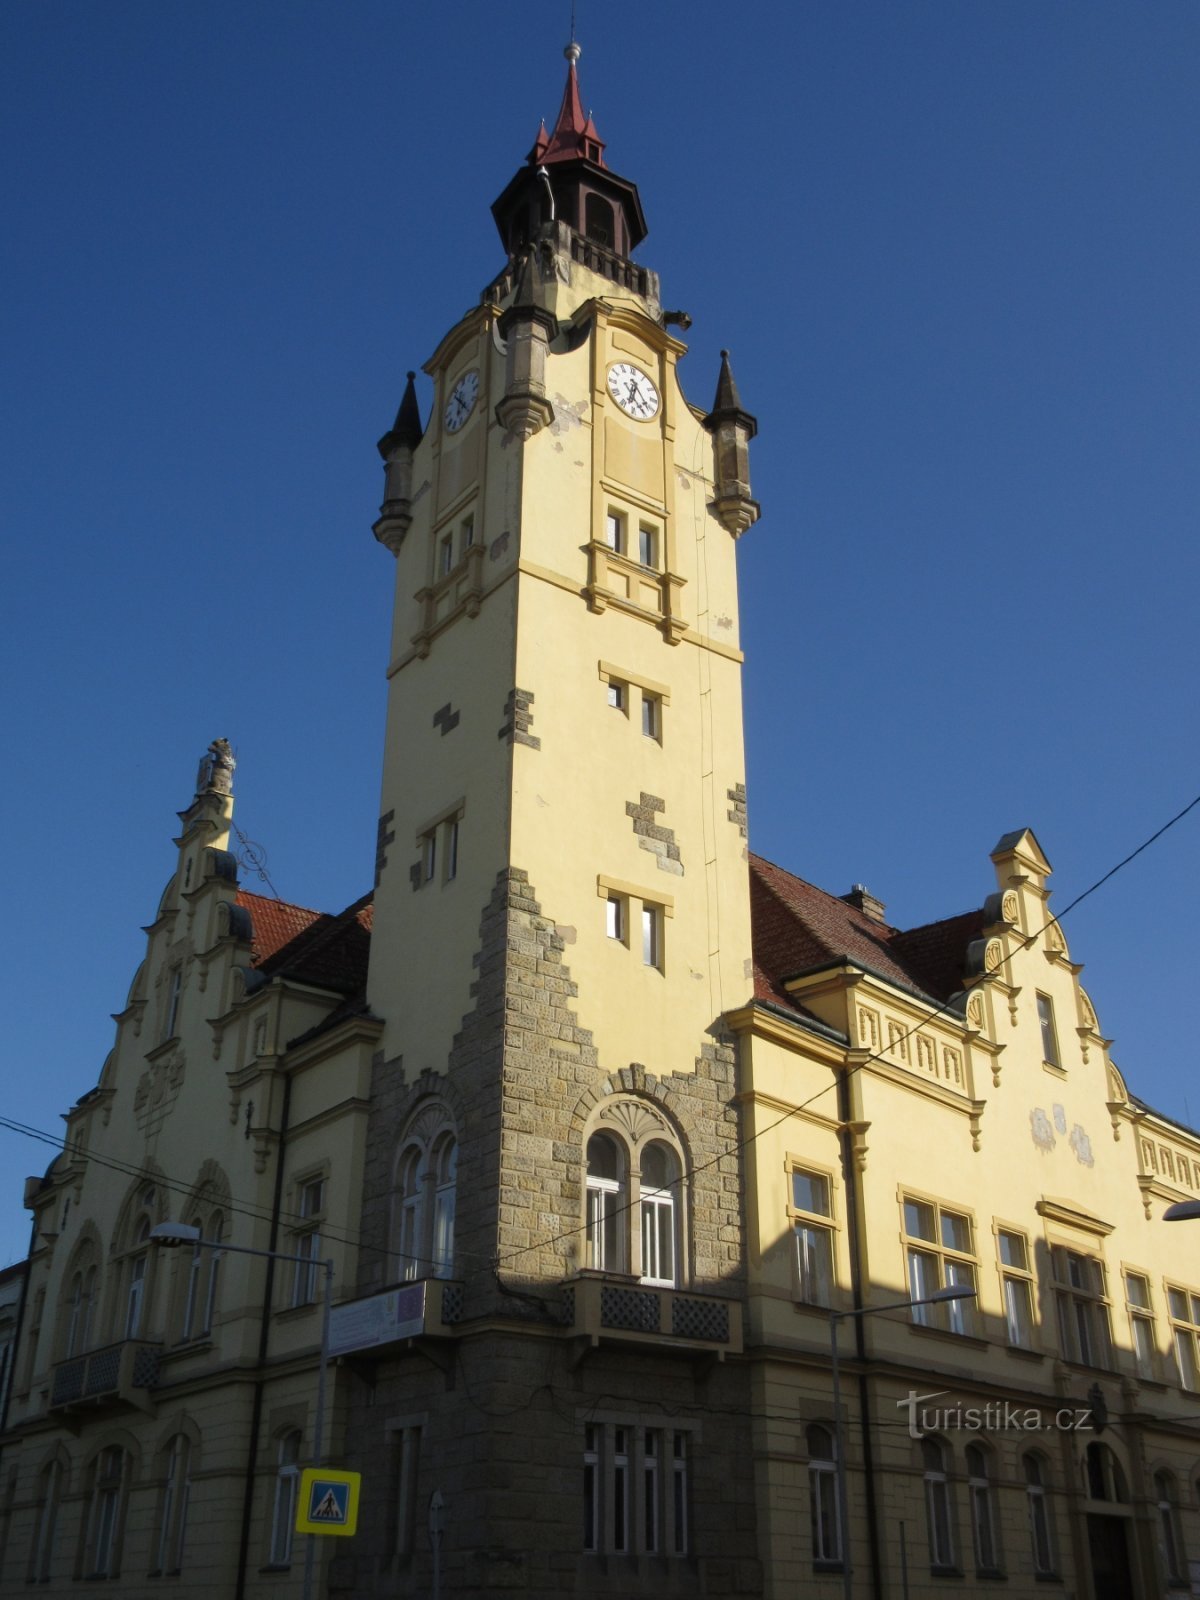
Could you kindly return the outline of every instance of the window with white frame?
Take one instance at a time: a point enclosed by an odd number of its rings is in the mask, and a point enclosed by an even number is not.
[[[457,878],[460,859],[463,808],[461,803],[426,826],[417,836],[419,860],[413,869],[413,887],[417,888],[437,882],[448,884]]]
[[[981,1576],[995,1576],[1000,1570],[997,1509],[988,1452],[979,1443],[971,1443],[966,1450],[966,1459],[976,1573]]]
[[[641,697],[642,717],[642,735],[658,742],[661,738],[661,698],[643,689]]]
[[[176,1574],[183,1570],[188,1508],[191,1488],[191,1442],[185,1434],[177,1434],[169,1443],[166,1451],[165,1476],[160,1512],[156,1559],[156,1567],[159,1574]]]
[[[788,1210],[793,1226],[797,1275],[797,1298],[807,1304],[824,1307],[831,1307],[834,1281],[834,1242],[830,1178],[825,1174],[795,1165],[789,1172],[791,1199]]]
[[[453,534],[447,533],[441,538],[439,546],[439,576],[446,576],[452,571],[455,564]]]
[[[939,1438],[927,1437],[921,1441],[928,1543],[931,1569],[935,1571],[953,1570],[955,1566],[955,1548],[948,1474],[948,1448]]]
[[[586,1265],[595,1271],[633,1274],[644,1283],[672,1287],[681,1283],[683,1205],[681,1193],[683,1167],[680,1150],[667,1134],[663,1120],[635,1101],[617,1101],[606,1108],[604,1129],[593,1132],[586,1142]]]
[[[1200,1389],[1200,1359],[1198,1355],[1198,1340],[1200,1336],[1200,1295],[1180,1286],[1168,1285],[1167,1293],[1168,1309],[1177,1377],[1181,1386],[1192,1393]]]
[[[626,542],[625,530],[626,526],[626,519],[623,513],[611,509],[606,513],[605,522],[605,542],[609,549],[618,554],[624,554]]]
[[[296,1209],[298,1224],[292,1235],[292,1254],[298,1258],[293,1267],[291,1306],[298,1307],[314,1303],[318,1298],[321,1274],[321,1237],[320,1224],[324,1217],[326,1200],[326,1179],[322,1176],[305,1179],[298,1186]]]
[[[610,678],[606,685],[606,694],[608,707],[627,714],[628,702],[628,686],[620,680]]]
[[[134,1237],[134,1249],[126,1263],[126,1285],[125,1314],[123,1335],[127,1340],[138,1337],[143,1326],[150,1268],[150,1252],[149,1237],[151,1224],[148,1216],[142,1216],[138,1221]]]
[[[939,1289],[957,1287],[974,1291],[977,1283],[970,1217],[934,1201],[905,1196],[902,1204],[909,1294],[912,1300],[926,1300]],[[975,1314],[971,1298],[913,1307],[912,1320],[920,1326],[943,1328],[960,1335],[974,1332]]]
[[[97,1267],[93,1259],[95,1249],[89,1243],[80,1247],[75,1270],[70,1276],[65,1328],[62,1339],[63,1356],[68,1358],[92,1349],[97,1298]]]
[[[1046,1064],[1056,1067],[1061,1066],[1054,1016],[1053,1002],[1046,994],[1038,993],[1035,998],[1043,1048],[1043,1059]]]
[[[1054,1555],[1046,1473],[1043,1457],[1035,1453],[1029,1453],[1022,1457],[1026,1491],[1026,1502],[1033,1567],[1036,1575],[1045,1576],[1054,1573]]]
[[[591,1421],[584,1424],[583,1475],[583,1550],[590,1554],[685,1556],[689,1553],[689,1432],[669,1425],[649,1427],[631,1423]]]
[[[626,936],[627,904],[623,896],[609,894],[606,901],[606,934],[609,939],[624,943]]]
[[[292,1430],[282,1435],[277,1444],[275,1486],[272,1513],[269,1564],[274,1567],[287,1567],[291,1561],[297,1494],[300,1471],[298,1463],[301,1445],[300,1430]]]
[[[1127,1270],[1123,1274],[1133,1353],[1139,1377],[1154,1379],[1156,1372],[1156,1350],[1155,1323],[1149,1279],[1143,1274]]]
[[[1091,1366],[1111,1367],[1112,1355],[1103,1267],[1098,1258],[1060,1245],[1051,1247],[1051,1262],[1054,1278],[1057,1315],[1062,1354],[1068,1360]]]
[[[1032,1349],[1034,1344],[1033,1279],[1029,1264],[1028,1240],[1024,1233],[1000,1227],[997,1231],[997,1243],[1007,1330],[1008,1344],[1023,1349]]]
[[[65,1474],[61,1459],[54,1459],[44,1467],[38,1478],[36,1514],[28,1574],[30,1582],[45,1583],[51,1578],[55,1548],[55,1533]]]
[[[643,902],[641,911],[642,947],[642,961],[644,966],[661,970],[663,965],[663,914],[660,906]]]
[[[393,1171],[389,1251],[397,1279],[409,1281],[432,1276],[448,1278],[453,1272],[457,1177],[457,1140],[447,1110],[439,1104],[426,1104],[410,1123],[399,1143]]]
[[[91,1489],[85,1537],[84,1576],[91,1578],[111,1578],[119,1575],[127,1466],[127,1453],[118,1446],[102,1448],[91,1466]]]
[[[809,1459],[808,1468],[810,1519],[813,1565],[818,1568],[840,1567],[842,1560],[842,1544],[837,1485],[836,1441],[833,1429],[822,1423],[813,1423],[806,1428],[805,1439]]]

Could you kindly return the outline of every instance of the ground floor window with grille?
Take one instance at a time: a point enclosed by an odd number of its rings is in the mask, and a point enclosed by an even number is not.
[[[583,1550],[590,1554],[642,1554],[684,1557],[689,1551],[689,1493],[690,1433],[669,1426],[648,1428],[636,1424],[589,1422],[584,1427],[583,1488]]]

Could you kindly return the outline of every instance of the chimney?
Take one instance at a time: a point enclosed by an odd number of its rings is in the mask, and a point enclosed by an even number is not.
[[[882,924],[885,922],[885,904],[877,898],[862,884],[854,884],[850,892],[841,897],[847,904],[854,907],[873,920]]]

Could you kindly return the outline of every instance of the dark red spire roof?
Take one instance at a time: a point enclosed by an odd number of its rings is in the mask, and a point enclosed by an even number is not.
[[[565,50],[569,65],[566,85],[557,120],[548,141],[538,153],[544,137],[544,123],[530,158],[538,164],[570,159],[585,158],[600,166],[605,166],[603,155],[604,145],[600,139],[593,120],[584,114],[580,96],[576,63],[581,52],[579,45],[573,42]]]

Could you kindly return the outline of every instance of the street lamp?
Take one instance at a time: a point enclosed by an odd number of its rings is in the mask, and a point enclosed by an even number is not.
[[[1163,1214],[1163,1220],[1171,1222],[1200,1219],[1200,1201],[1190,1200],[1171,1204]]]
[[[334,1262],[328,1258],[319,1263],[312,1257],[236,1245],[220,1240],[205,1240],[199,1227],[180,1223],[164,1222],[153,1227],[149,1234],[150,1241],[169,1248],[189,1244],[194,1248],[244,1254],[261,1258],[296,1263],[311,1269],[319,1264],[324,1268],[323,1312],[313,1436],[313,1466],[323,1466],[323,1438],[329,1350]],[[315,1535],[309,1533],[305,1556],[303,1600],[312,1600],[315,1578]]]
[[[925,1297],[887,1303],[882,1305],[857,1307],[842,1311],[829,1310],[831,1371],[836,1447],[835,1466],[842,1555],[843,1593],[845,1600],[851,1600],[852,1586],[845,1450],[845,1431],[843,1427],[840,1399],[840,1377],[838,1331],[841,1321],[893,1310],[909,1310],[922,1305],[937,1304],[974,1298],[976,1290],[968,1286],[957,1285],[940,1289]]]

